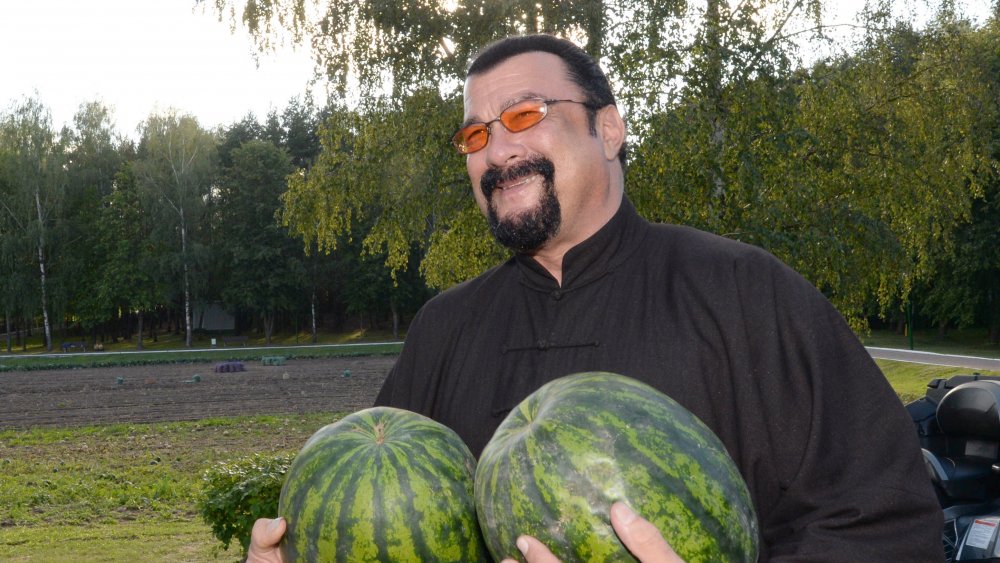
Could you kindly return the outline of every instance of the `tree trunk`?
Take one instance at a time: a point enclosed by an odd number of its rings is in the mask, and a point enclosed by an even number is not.
[[[266,346],[270,346],[272,341],[271,340],[273,331],[274,321],[275,316],[273,312],[264,312],[262,321],[265,334],[265,338]]]
[[[312,343],[315,344],[318,342],[317,324],[317,320],[316,305],[317,297],[315,291],[313,291],[311,297],[311,331]]]
[[[141,310],[138,310],[136,314],[137,314],[137,338],[136,349],[142,352],[143,348],[143,314]]]
[[[12,353],[12,340],[11,331],[10,314],[9,310],[5,312],[5,318],[6,340],[6,351],[8,354]]]
[[[906,315],[902,313],[898,313],[896,316],[896,324],[895,333],[898,335],[906,335],[906,331],[907,323]]]
[[[185,339],[186,346],[190,348],[193,342],[192,316],[189,274],[189,268],[187,250],[187,235],[186,224],[183,211],[183,208],[180,213],[181,219],[181,226],[180,230],[182,246],[183,287],[184,295]]]
[[[948,328],[948,320],[941,320],[938,324],[938,338],[943,339],[946,337]]]
[[[41,303],[44,326],[45,347],[48,352],[52,352],[52,339],[50,321],[47,306],[47,290],[46,261],[44,249],[45,241],[44,214],[42,208],[40,194],[40,189],[35,189],[35,199],[37,215],[39,223],[38,248],[37,247],[38,254],[40,277]]]
[[[705,19],[705,47],[707,54],[705,80],[706,99],[709,110],[708,118],[711,126],[711,135],[709,141],[711,148],[712,160],[709,173],[713,188],[712,198],[719,200],[717,209],[721,212],[727,189],[723,167],[723,155],[725,142],[726,124],[723,100],[723,70],[721,17],[719,11],[719,0],[708,0]]]
[[[390,305],[392,320],[392,331],[394,340],[399,338],[399,314],[397,305],[394,299],[390,301]]]
[[[989,340],[992,345],[1000,344],[1000,297],[995,287],[987,292],[987,315],[989,331]]]

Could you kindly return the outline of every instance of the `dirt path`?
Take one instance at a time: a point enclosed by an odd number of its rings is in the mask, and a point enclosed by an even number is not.
[[[265,366],[253,361],[242,362],[246,372],[214,373],[215,363],[181,364],[0,373],[0,428],[60,425],[60,426],[118,422],[142,422],[192,420],[215,416],[321,412],[349,412],[370,406],[395,360],[394,356],[362,357],[290,360],[283,366]]]

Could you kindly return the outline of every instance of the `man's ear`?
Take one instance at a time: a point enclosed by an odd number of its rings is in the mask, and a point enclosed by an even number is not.
[[[596,125],[597,132],[602,141],[606,159],[611,160],[616,160],[621,147],[625,140],[625,124],[616,106],[609,105],[597,111],[595,127]]]

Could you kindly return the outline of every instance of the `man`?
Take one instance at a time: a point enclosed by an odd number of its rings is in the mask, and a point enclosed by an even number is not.
[[[753,498],[761,525],[762,561],[941,561],[941,514],[922,464],[915,433],[898,399],[841,317],[814,287],[764,251],[689,228],[650,224],[638,216],[624,192],[625,127],[606,79],[596,62],[571,43],[547,36],[508,37],[484,49],[470,67],[464,90],[465,122],[452,141],[466,160],[475,198],[497,239],[517,253],[511,260],[430,300],[414,319],[402,353],[376,402],[421,412],[455,429],[477,456],[509,409],[545,382],[569,373],[599,370],[617,372],[647,382],[680,402],[715,430],[740,469]],[[618,505],[611,513],[623,542],[629,534],[625,523],[648,525]],[[552,556],[532,538],[522,538],[530,561],[547,561]],[[657,537],[656,547],[639,557],[646,561],[668,561],[669,548]]]

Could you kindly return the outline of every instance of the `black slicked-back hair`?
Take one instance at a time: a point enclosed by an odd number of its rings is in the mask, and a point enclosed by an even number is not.
[[[596,110],[609,105],[617,105],[609,81],[597,61],[578,46],[567,40],[545,34],[514,36],[498,40],[484,47],[474,58],[467,71],[467,77],[487,72],[508,59],[521,54],[532,52],[544,52],[553,54],[559,57],[567,67],[569,79],[583,90],[588,114],[588,118],[591,134],[596,135]],[[624,141],[618,155],[623,167],[626,162],[626,149]]]

